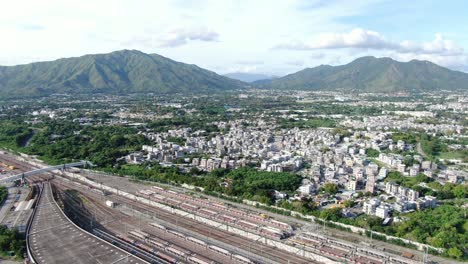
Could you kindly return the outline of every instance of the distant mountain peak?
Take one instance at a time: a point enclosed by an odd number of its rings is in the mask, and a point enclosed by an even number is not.
[[[468,74],[461,72],[450,70],[428,61],[413,60],[409,62],[400,62],[388,57],[378,58],[371,56],[366,56],[358,58],[347,64],[338,66],[321,65],[314,68],[308,68],[281,78],[262,83],[260,87],[275,89],[317,90],[338,91],[381,92],[385,93],[402,92],[418,93],[419,92],[443,90],[468,90]]]
[[[210,92],[244,88],[246,85],[242,82],[225,77],[199,67],[175,61],[157,54],[149,54],[136,50],[125,50],[114,51],[110,53],[92,54],[76,57],[59,59],[54,61],[38,62],[30,64],[14,66],[0,66],[0,98],[6,98],[40,96],[44,96],[56,93],[80,94],[95,93],[124,94],[135,93],[191,93]]]

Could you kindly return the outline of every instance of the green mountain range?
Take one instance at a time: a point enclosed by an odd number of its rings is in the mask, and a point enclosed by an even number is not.
[[[322,65],[314,68],[307,68],[298,72],[279,78],[265,81],[253,82],[262,88],[286,90],[290,89],[297,90],[337,91],[354,92],[376,92],[389,93],[398,92],[417,93],[430,91],[449,90],[468,90],[468,74],[461,72],[450,70],[427,61],[422,61],[414,60],[407,62],[400,62],[387,58],[361,57],[348,64],[339,66]]]
[[[105,54],[86,55],[79,57],[59,59],[54,61],[32,63],[24,65],[0,67],[0,98],[17,98],[43,96],[57,93],[64,94],[91,94],[95,93],[118,94],[143,93],[193,93],[221,91],[244,88],[244,83],[217,74],[194,65],[177,62],[156,54],[147,54],[134,50],[123,50]]]
[[[323,65],[313,68],[308,68],[281,78],[257,81],[249,84],[223,76],[196,66],[174,61],[156,54],[147,54],[134,50],[123,50],[105,54],[97,54],[15,66],[0,66],[0,99],[46,96],[53,94],[117,94],[150,93],[158,94],[181,93],[188,94],[222,92],[252,87],[264,89],[293,90],[340,91],[349,92],[378,92],[389,93],[398,92],[417,93],[429,91],[452,90],[468,90],[468,74],[447,69],[427,61],[398,62],[389,58],[362,57],[348,64],[340,66]]]

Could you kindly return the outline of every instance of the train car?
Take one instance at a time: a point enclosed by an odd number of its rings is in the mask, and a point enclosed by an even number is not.
[[[200,207],[191,204],[185,203],[184,203],[180,205],[181,208],[191,211],[195,211]]]
[[[170,190],[166,191],[166,192],[176,196],[180,195],[178,194],[180,193],[171,190]]]
[[[159,251],[155,253],[156,256],[170,263],[177,263],[177,259],[167,255]]]
[[[198,213],[204,216],[208,217],[212,217],[218,214],[217,212],[209,210],[210,209],[203,208],[199,210],[198,209]]]
[[[227,210],[229,209],[225,206],[219,203],[216,203],[212,202],[209,204],[213,207],[214,207],[219,210]]]
[[[317,241],[321,241],[325,242],[329,241],[328,238],[325,237],[320,235],[308,233],[303,233],[302,236],[317,240]]]
[[[144,240],[149,237],[149,234],[146,233],[138,230],[133,230],[135,231],[129,231],[128,233],[133,236],[140,239]]]
[[[187,260],[189,263],[200,264],[215,264],[216,262],[201,256],[197,255],[198,256],[191,256],[187,258]]]
[[[180,206],[178,205],[182,202],[171,198],[166,198],[164,201],[168,204],[175,206]]]
[[[278,230],[274,229],[270,227],[262,227],[261,226],[260,231],[261,234],[271,238],[277,239],[281,239],[284,238],[284,233]]]
[[[265,214],[255,215],[257,214],[247,214],[247,217],[254,219],[258,221],[267,223],[270,221],[268,220],[269,216]]]
[[[152,237],[154,238],[148,238],[147,241],[150,244],[160,249],[164,249],[163,250],[169,245],[169,243],[163,240],[159,239]]]
[[[128,232],[130,236],[135,237],[135,238],[144,240],[145,238],[142,234],[132,231],[130,231]]]
[[[291,224],[290,226],[289,224],[282,222],[278,221],[271,219],[270,218],[270,223],[271,223],[276,226],[282,229],[287,230],[292,230]]]
[[[232,209],[232,208],[228,211],[231,213],[238,215],[245,215],[246,213],[247,212],[240,210],[236,209]]]
[[[180,247],[173,245],[166,247],[166,251],[176,255],[180,257],[185,258],[191,254],[191,252]]]
[[[178,195],[180,198],[193,200],[193,197],[192,196],[180,193]]]
[[[149,197],[155,193],[156,192],[154,192],[150,190],[140,190],[139,193],[145,197]]]
[[[199,245],[202,246],[206,247],[207,245],[207,243],[203,241],[193,237],[187,237],[187,241],[189,241]]]
[[[245,257],[240,255],[234,254],[233,253],[232,258],[242,263],[253,264],[255,264],[255,262],[254,262],[248,258]]]
[[[157,186],[153,186],[150,188],[159,192],[165,192],[165,189],[161,187]]]
[[[342,258],[346,257],[349,253],[349,252],[332,247],[328,246],[323,246],[320,248],[320,252],[324,252],[330,255],[337,257]]]
[[[150,247],[144,244],[140,243],[139,245],[138,243],[138,247],[146,251],[146,252],[153,253],[153,249]]]
[[[237,220],[237,225],[238,225],[244,228],[252,230],[256,230],[259,226],[250,222],[243,220],[239,220],[238,222]]]
[[[143,231],[139,230],[134,230],[147,238],[151,236],[151,235]]]
[[[176,231],[172,230],[168,230],[167,232],[179,237],[184,238],[185,240],[185,235]]]
[[[133,239],[132,239],[125,235],[118,234],[115,236],[122,240],[133,245],[133,243],[134,245],[136,241]]]
[[[152,200],[159,201],[157,202],[164,201],[165,199],[165,197],[161,195],[157,194],[153,194],[151,197]]]
[[[151,222],[153,223],[150,223],[151,226],[156,228],[162,230],[166,231],[166,227],[157,223]]]
[[[341,247],[349,249],[355,249],[355,246],[348,244],[347,244],[333,240],[332,240],[327,241],[331,244],[333,244],[339,247]]]
[[[236,218],[226,215],[222,214],[224,215],[218,215],[217,218],[218,219],[224,222],[233,223],[237,220]]]
[[[231,253],[227,250],[213,245],[209,245],[211,246],[208,246],[208,248],[218,253],[222,254],[226,256],[231,256]]]
[[[204,205],[211,205],[211,203],[206,199],[208,198],[199,198],[195,200],[198,200],[196,201]]]

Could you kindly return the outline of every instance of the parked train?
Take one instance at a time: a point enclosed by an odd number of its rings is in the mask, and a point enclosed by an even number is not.
[[[134,244],[151,253],[163,251],[170,253],[191,263],[200,264],[206,263],[211,264],[216,263],[212,261],[196,255],[190,251],[153,236],[143,231],[137,230],[128,231],[130,238],[126,236],[120,236],[126,239],[127,242]],[[150,223],[151,226],[173,235],[184,239],[189,242],[193,243],[230,258],[242,263],[252,264],[256,262],[237,254],[232,253],[226,249],[213,245],[211,245],[199,239],[190,236],[186,236],[183,234],[174,230],[169,229],[161,224],[155,223]],[[143,241],[154,247],[153,252],[151,252],[151,248],[138,242],[137,240]]]

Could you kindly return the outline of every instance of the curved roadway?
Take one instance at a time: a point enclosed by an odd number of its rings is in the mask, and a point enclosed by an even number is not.
[[[42,194],[36,208],[27,236],[29,248],[33,259],[37,264],[54,263],[92,264],[129,263],[135,264],[148,263],[102,240],[80,229],[65,216],[54,200],[50,183],[46,182],[43,188]]]

